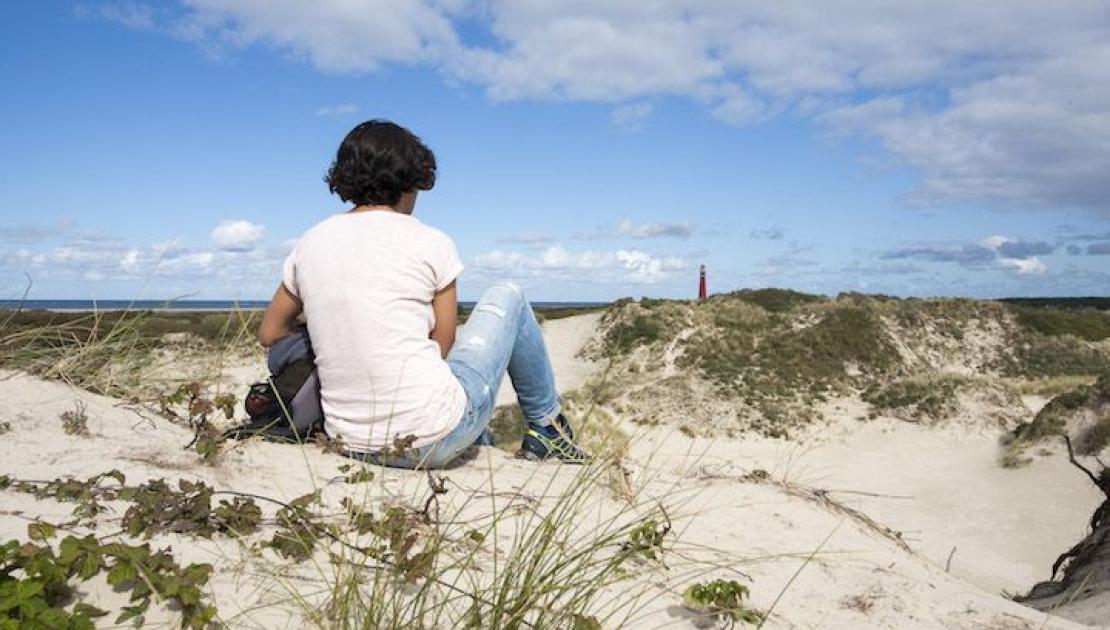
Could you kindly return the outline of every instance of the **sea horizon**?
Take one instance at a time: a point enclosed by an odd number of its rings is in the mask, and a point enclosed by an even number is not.
[[[119,311],[123,310],[188,312],[207,311],[217,312],[236,310],[262,310],[269,304],[269,300],[137,300],[117,299],[95,300],[67,299],[27,299],[25,300],[0,300],[0,310],[40,310],[60,312],[101,311]],[[532,306],[538,310],[564,308],[581,308],[608,306],[612,301],[533,301]],[[469,309],[476,305],[476,301],[460,301],[459,305],[465,309]]]

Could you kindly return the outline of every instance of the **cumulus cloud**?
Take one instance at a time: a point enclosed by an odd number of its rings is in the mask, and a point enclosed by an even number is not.
[[[673,272],[689,268],[690,264],[686,259],[675,256],[660,256],[634,249],[624,249],[613,251],[586,251],[572,252],[559,245],[551,245],[538,254],[494,250],[478,255],[475,259],[475,267],[484,270],[539,276],[555,276],[590,271],[588,278],[592,281],[613,281],[649,284],[662,281],[670,277]]]
[[[342,73],[375,71],[385,64],[443,61],[457,47],[455,30],[451,22],[453,2],[413,0],[368,3],[337,0],[306,2],[299,0],[181,0],[188,10],[169,27],[179,36],[200,43],[209,53],[222,54],[227,50],[260,44],[288,51],[327,72]]]
[[[227,220],[218,225],[211,233],[211,239],[220,250],[232,252],[244,252],[252,250],[265,236],[265,227],[245,220]]]
[[[359,111],[358,106],[353,103],[343,103],[339,104],[321,107],[315,111],[315,116],[320,117],[342,118],[353,115]]]
[[[221,298],[239,295],[259,296],[268,294],[276,283],[282,261],[289,251],[289,243],[254,247],[248,251],[221,250],[214,243],[196,248],[178,237],[149,244],[135,244],[122,237],[98,234],[92,239],[81,233],[72,233],[66,236],[37,244],[7,248],[0,245],[0,291],[21,286],[27,277],[32,278],[36,288],[48,287],[53,291],[61,290],[73,295],[86,291],[93,296],[106,285],[116,292],[124,285],[156,292],[171,290],[177,296],[196,291],[213,291],[212,296]],[[119,292],[108,297],[120,297]]]
[[[911,198],[921,202],[968,200],[1005,204],[1081,207],[1110,213],[1110,88],[1110,28],[1104,0],[1076,0],[1068,3],[940,0],[861,0],[833,3],[719,2],[616,0],[592,4],[569,0],[493,0],[475,5],[456,0],[406,0],[385,3],[332,0],[180,0],[182,8],[162,28],[216,52],[254,45],[273,47],[331,73],[373,72],[391,64],[419,64],[436,69],[448,79],[481,84],[491,98],[571,100],[613,104],[613,123],[637,125],[651,112],[644,99],[671,95],[691,99],[728,124],[751,125],[785,115],[816,119],[833,131],[871,136],[894,157],[918,169],[923,179]],[[136,2],[103,4],[113,8],[105,17],[143,29],[153,17]]]

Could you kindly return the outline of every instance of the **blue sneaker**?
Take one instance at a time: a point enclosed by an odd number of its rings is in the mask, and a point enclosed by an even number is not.
[[[592,458],[574,443],[574,436],[572,428],[566,418],[560,413],[552,424],[547,426],[539,426],[529,423],[523,439],[521,448],[517,453],[517,457],[533,461],[538,461],[555,458],[568,463],[582,464],[589,463]]]

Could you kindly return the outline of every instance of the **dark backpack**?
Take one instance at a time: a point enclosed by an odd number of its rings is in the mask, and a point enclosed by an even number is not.
[[[306,327],[300,326],[292,333],[275,342],[269,351],[267,363],[271,374],[267,381],[252,384],[243,404],[250,419],[246,423],[225,432],[226,438],[241,439],[256,436],[275,441],[302,442],[322,428],[323,416],[320,402],[319,385],[311,344]]]

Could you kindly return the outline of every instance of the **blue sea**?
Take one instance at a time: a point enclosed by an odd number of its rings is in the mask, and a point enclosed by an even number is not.
[[[174,301],[138,300],[0,300],[0,309],[6,309],[64,311],[102,311],[125,310],[177,311],[182,312],[242,310],[263,309],[268,305],[268,301],[247,300],[243,301],[225,300],[178,300]],[[532,306],[537,310],[564,308],[581,308],[606,306],[609,302],[533,302]],[[459,304],[465,309],[473,308],[475,302],[464,301]]]

